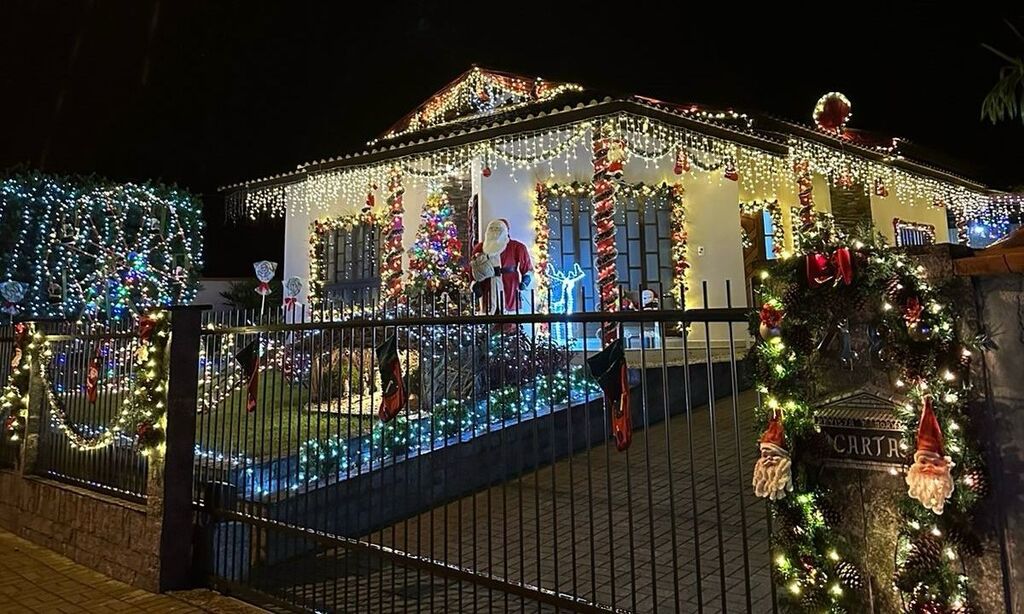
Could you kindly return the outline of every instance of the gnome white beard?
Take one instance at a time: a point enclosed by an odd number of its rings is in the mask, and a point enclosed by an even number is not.
[[[784,498],[787,492],[792,492],[791,460],[782,448],[771,444],[761,444],[761,457],[756,462],[753,473],[753,486],[756,496],[776,500]]]
[[[906,482],[909,487],[908,495],[917,500],[926,508],[937,514],[942,514],[946,500],[950,497],[954,489],[954,484],[951,474],[951,468],[955,465],[949,457],[942,457],[932,452],[924,451],[915,452],[913,463],[906,476]]]

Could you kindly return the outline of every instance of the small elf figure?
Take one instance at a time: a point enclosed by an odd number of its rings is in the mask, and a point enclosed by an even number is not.
[[[926,508],[937,514],[942,514],[945,502],[952,494],[954,486],[951,470],[955,465],[950,457],[945,455],[942,432],[932,407],[932,400],[930,396],[924,398],[924,405],[918,430],[914,461],[906,476],[909,496],[917,500]]]
[[[756,496],[776,500],[780,500],[793,490],[790,453],[785,446],[785,434],[779,414],[775,413],[770,419],[768,425],[759,442],[761,455],[756,462],[753,473],[752,485]]]

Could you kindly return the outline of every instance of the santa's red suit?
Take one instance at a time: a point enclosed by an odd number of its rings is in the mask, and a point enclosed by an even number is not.
[[[507,219],[499,219],[490,221],[486,229],[484,241],[477,243],[473,249],[471,259],[471,272],[474,294],[482,297],[485,313],[507,312],[514,313],[521,309],[521,291],[529,287],[532,271],[532,264],[528,248],[523,243],[509,238],[509,225]]]

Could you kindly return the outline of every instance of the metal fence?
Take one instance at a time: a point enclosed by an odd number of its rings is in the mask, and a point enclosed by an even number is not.
[[[43,394],[31,398],[31,409],[41,420],[38,454],[34,468],[38,474],[130,500],[141,501],[146,497],[147,461],[135,443],[135,433],[117,434],[109,445],[94,448],[92,442],[114,427],[135,379],[135,355],[138,348],[138,338],[134,325],[128,322],[103,326],[70,322],[42,322],[36,327],[45,333],[46,351],[42,355],[42,364],[38,370]],[[90,369],[95,369],[95,389],[91,392]]]
[[[195,494],[207,571],[217,586],[255,593],[295,610],[349,612],[466,611],[774,611],[766,507],[748,492],[756,450],[752,408],[756,405],[740,356],[748,344],[744,309],[731,309],[728,288],[724,308],[683,311],[640,310],[609,314],[470,316],[460,304],[434,302],[380,309],[349,305],[261,318],[251,312],[208,317],[202,337]],[[623,342],[631,420],[631,444],[621,452],[610,434],[621,415],[605,387],[593,379],[587,365],[599,355],[598,329],[612,325]],[[384,423],[377,414],[392,375],[400,377],[409,401],[396,417]],[[377,352],[393,339],[401,373],[377,368]]]

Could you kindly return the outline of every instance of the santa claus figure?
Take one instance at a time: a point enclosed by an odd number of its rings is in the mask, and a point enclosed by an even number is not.
[[[483,299],[484,313],[491,314],[508,312],[513,313],[521,310],[521,292],[531,285],[532,264],[528,248],[521,242],[510,238],[508,221],[504,219],[493,220],[487,225],[483,241],[475,245],[472,253],[471,268],[474,295]]]
[[[949,456],[945,456],[943,436],[932,406],[932,397],[926,397],[919,426],[914,461],[906,476],[909,496],[917,500],[926,508],[937,514],[942,514],[945,502],[952,494],[954,487],[951,471],[954,464]]]
[[[780,500],[793,490],[790,455],[785,446],[785,436],[782,424],[778,414],[774,414],[769,421],[768,425],[760,440],[760,450],[761,454],[754,467],[752,484],[756,496],[776,500]]]

